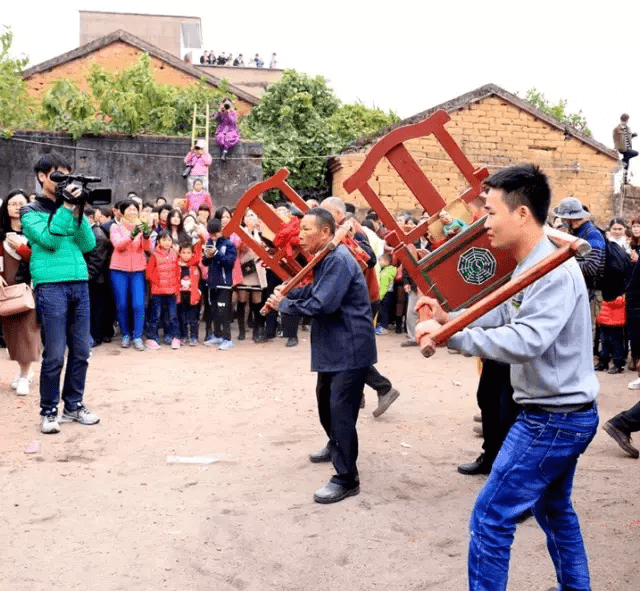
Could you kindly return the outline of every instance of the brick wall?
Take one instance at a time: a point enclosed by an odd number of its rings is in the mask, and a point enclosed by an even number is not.
[[[89,86],[85,78],[93,64],[97,64],[103,67],[108,71],[113,72],[137,63],[142,53],[139,49],[121,41],[116,41],[90,54],[62,64],[48,71],[34,74],[26,80],[30,96],[38,97],[47,91],[58,79],[65,78],[72,82],[82,90],[89,91]],[[197,79],[177,69],[157,58],[151,56],[151,67],[158,82],[164,84],[183,86],[197,84]],[[236,105],[239,116],[244,116],[250,113],[252,105],[238,98]]]
[[[451,119],[446,128],[474,166],[487,166],[491,174],[505,166],[525,162],[537,163],[548,174],[552,187],[553,205],[566,196],[575,196],[588,206],[598,221],[609,220],[612,210],[612,174],[616,167],[616,160],[574,137],[565,140],[564,133],[502,98],[492,96],[450,113]],[[425,173],[448,203],[466,187],[466,182],[433,136],[409,141],[405,144]],[[384,160],[377,167],[370,183],[388,208],[394,213],[404,210],[417,210],[417,201],[388,162]],[[342,169],[336,172],[333,179],[333,192],[360,207],[368,206],[358,191],[347,196],[342,184],[360,165],[366,152],[340,154],[339,158]]]

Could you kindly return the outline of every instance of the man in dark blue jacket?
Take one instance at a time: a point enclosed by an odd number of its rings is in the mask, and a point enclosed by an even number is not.
[[[284,313],[297,314],[312,317],[311,342],[311,369],[318,373],[316,392],[320,421],[329,439],[328,448],[337,474],[313,495],[317,503],[333,503],[359,493],[359,479],[356,463],[358,448],[356,424],[367,371],[377,360],[375,337],[367,285],[357,262],[345,246],[339,245],[315,267],[313,284],[294,289],[283,300],[279,286],[269,300],[269,304]],[[314,208],[307,211],[301,222],[300,246],[314,255],[332,240],[335,230],[335,223],[331,212],[321,208]]]

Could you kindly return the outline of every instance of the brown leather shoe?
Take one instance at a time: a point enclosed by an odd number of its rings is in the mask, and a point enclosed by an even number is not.
[[[607,434],[611,436],[622,449],[631,457],[636,459],[640,456],[640,452],[632,444],[630,435],[617,428],[609,421],[603,425],[603,428]]]

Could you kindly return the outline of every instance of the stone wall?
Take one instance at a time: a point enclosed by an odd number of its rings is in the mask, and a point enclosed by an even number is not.
[[[616,159],[571,135],[566,140],[564,132],[500,97],[491,96],[449,113],[452,119],[447,123],[446,128],[474,166],[487,166],[490,174],[506,166],[524,162],[535,162],[548,174],[552,187],[554,204],[564,197],[575,196],[588,206],[598,220],[609,219],[612,211],[613,173],[618,165]],[[405,144],[422,169],[448,203],[466,188],[466,182],[433,136],[409,141]],[[388,162],[384,160],[378,165],[370,184],[391,211],[417,210],[418,205],[414,197]],[[342,184],[359,166],[367,153],[363,151],[341,154],[338,158],[342,169],[334,173],[333,192],[362,207],[367,204],[358,192],[347,196]]]
[[[124,136],[84,137],[76,141],[66,134],[51,132],[19,132],[11,140],[0,139],[0,159],[5,165],[0,168],[0,197],[4,197],[12,189],[21,188],[29,192],[38,190],[32,165],[41,154],[53,151],[59,152],[71,161],[76,172],[103,178],[100,187],[112,188],[112,202],[124,198],[129,191],[134,191],[146,200],[153,201],[161,195],[170,201],[184,196],[187,182],[180,176],[184,168],[183,160],[189,149],[190,138],[143,136],[133,138]],[[261,143],[241,142],[234,148],[226,162],[220,162],[218,148],[214,140],[210,146],[214,161],[209,170],[209,190],[216,206],[224,205],[233,206],[250,185],[263,179]]]

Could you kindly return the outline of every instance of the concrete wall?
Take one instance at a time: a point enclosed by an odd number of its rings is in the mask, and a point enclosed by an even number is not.
[[[29,192],[36,191],[37,185],[32,169],[34,163],[41,154],[55,150],[73,162],[75,172],[101,177],[103,182],[98,186],[113,188],[112,201],[124,198],[129,191],[134,191],[145,200],[153,201],[161,195],[170,200],[183,197],[186,191],[186,181],[180,176],[184,168],[183,159],[189,148],[189,138],[145,136],[135,138],[115,136],[92,138],[82,138],[75,142],[68,135],[52,132],[19,132],[10,140],[0,139],[0,160],[6,164],[0,168],[0,197],[4,197],[12,189],[21,188]],[[210,147],[214,161],[209,170],[209,190],[216,206],[224,205],[233,206],[250,185],[263,179],[262,160],[262,143],[241,142],[234,148],[225,164],[220,161],[218,148],[214,141]]]
[[[75,84],[82,91],[90,92],[86,78],[93,64],[97,64],[103,67],[106,71],[115,72],[138,63],[143,52],[136,47],[122,41],[116,41],[89,54],[73,60],[68,61],[48,70],[30,75],[26,80],[28,91],[31,96],[39,99],[45,93],[61,78],[66,79]],[[152,56],[151,61],[151,68],[157,83],[180,86],[187,86],[199,83],[197,78],[175,68],[164,61]],[[239,98],[235,103],[239,116],[244,116],[250,113],[253,105]]]
[[[201,19],[197,17],[190,17],[100,12],[80,10],[80,46],[88,43],[120,29],[125,30],[170,53],[181,58],[181,35],[180,24],[184,22],[201,23]]]
[[[474,166],[487,166],[491,174],[506,166],[527,162],[537,163],[548,175],[552,186],[554,205],[564,197],[575,196],[588,206],[598,221],[609,220],[612,210],[613,172],[616,167],[616,159],[573,137],[565,141],[564,133],[516,106],[496,96],[490,97],[449,113],[452,119],[446,124],[446,128]],[[409,141],[405,144],[422,169],[448,203],[454,199],[467,185],[434,136]],[[418,204],[415,198],[387,161],[383,160],[377,167],[370,183],[390,211],[414,210]],[[364,150],[360,152],[340,154],[339,160],[342,169],[334,173],[333,192],[362,207],[367,205],[358,191],[348,197],[342,184],[360,165],[366,154]]]

